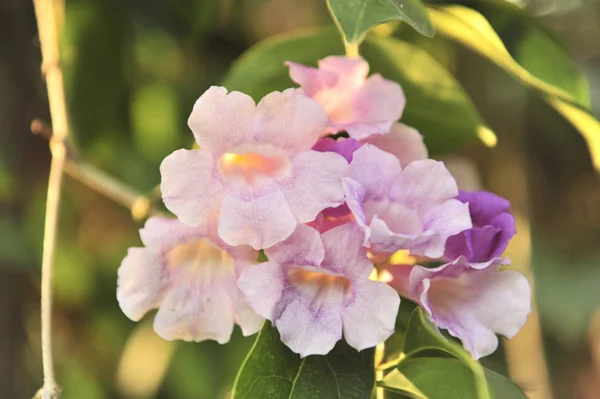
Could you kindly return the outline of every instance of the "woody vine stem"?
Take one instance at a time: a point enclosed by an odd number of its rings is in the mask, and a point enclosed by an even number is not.
[[[52,157],[48,185],[44,233],[42,267],[41,288],[41,328],[42,356],[44,379],[43,385],[36,397],[43,399],[55,399],[59,397],[60,391],[55,379],[52,351],[51,319],[52,315],[52,278],[57,226],[61,195],[61,187],[66,157],[65,140],[68,134],[68,127],[67,114],[64,96],[63,78],[59,62],[59,20],[64,12],[64,4],[59,0],[34,0],[35,10],[42,53],[42,71],[46,80],[52,124],[54,133],[50,142]]]

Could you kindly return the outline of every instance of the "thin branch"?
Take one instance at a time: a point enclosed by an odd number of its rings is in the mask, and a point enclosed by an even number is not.
[[[50,168],[45,218],[41,280],[41,339],[44,382],[42,387],[35,396],[44,399],[57,399],[60,395],[60,390],[55,380],[52,351],[52,278],[58,216],[60,201],[63,171],[66,159],[66,150],[64,142],[68,134],[68,124],[64,93],[62,72],[59,65],[59,21],[63,19],[58,13],[65,10],[58,1],[48,0],[34,0],[36,16],[42,53],[42,71],[45,76],[47,87],[50,110],[54,134],[50,143],[52,155],[52,160]]]
[[[64,170],[67,175],[124,207],[130,209],[132,216],[135,220],[142,220],[146,218],[150,215],[159,216],[166,216],[165,213],[153,207],[153,198],[160,198],[160,191],[155,188],[151,193],[147,195],[133,188],[122,182],[98,168],[81,160],[75,147],[66,139],[64,143],[67,155]],[[53,139],[53,133],[51,128],[40,119],[34,119],[31,125],[32,133],[45,138],[50,141]]]

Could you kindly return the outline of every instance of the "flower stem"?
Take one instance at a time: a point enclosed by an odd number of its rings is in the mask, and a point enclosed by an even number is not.
[[[46,81],[50,111],[54,133],[50,143],[52,158],[50,169],[47,196],[43,246],[43,252],[41,276],[41,335],[42,357],[44,380],[42,387],[35,396],[44,399],[57,399],[61,393],[55,379],[52,349],[52,283],[54,256],[56,243],[56,235],[61,195],[61,186],[66,157],[65,139],[68,135],[68,123],[63,84],[63,78],[59,62],[59,22],[64,18],[58,13],[64,13],[64,5],[58,0],[34,0],[35,10],[42,53],[42,71],[45,77]]]
[[[344,40],[345,52],[347,57],[351,57],[354,58],[359,57],[359,44],[357,43],[352,43],[352,44],[345,41]]]
[[[383,342],[376,346],[375,353],[375,377],[376,381],[381,381],[384,377],[384,370],[378,367],[382,362],[384,358],[385,354],[385,347]],[[382,387],[376,386],[376,399],[384,399],[384,395],[385,395],[384,391]]]

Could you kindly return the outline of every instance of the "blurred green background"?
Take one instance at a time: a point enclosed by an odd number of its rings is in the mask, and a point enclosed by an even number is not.
[[[62,56],[73,141],[80,150],[82,158],[142,192],[149,192],[159,181],[158,165],[174,149],[191,146],[192,138],[185,123],[195,99],[211,85],[219,83],[235,59],[256,42],[276,33],[301,27],[332,24],[323,0],[67,0]],[[458,78],[500,140],[493,150],[477,142],[443,158],[459,169],[477,167],[484,187],[512,200],[521,232],[509,252],[518,268],[532,265],[551,383],[555,398],[598,399],[600,392],[600,180],[592,168],[583,139],[567,122],[491,63],[445,40],[420,38],[404,25],[393,34],[422,46]],[[151,315],[136,325],[121,313],[116,300],[116,271],[129,246],[138,246],[137,225],[129,211],[66,176],[56,259],[54,329],[56,371],[66,399],[140,398],[211,399],[227,397],[238,368],[253,340],[242,337],[237,329],[231,343],[223,347],[215,343],[165,343],[151,332]],[[40,72],[41,57],[32,3],[21,0],[0,1],[0,399],[30,398],[41,384],[39,292],[42,235],[49,157],[47,141],[29,132],[33,118],[49,121],[46,91]],[[521,3],[565,44],[589,78],[596,115],[600,112],[600,0],[532,0]],[[496,28],[509,49],[523,34],[513,21],[497,21]],[[554,66],[544,60],[544,50],[529,52],[551,74]],[[489,361],[503,369],[502,350]],[[527,355],[518,360],[527,367]]]

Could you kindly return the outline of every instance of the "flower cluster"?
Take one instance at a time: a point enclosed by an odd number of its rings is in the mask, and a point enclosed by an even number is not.
[[[399,122],[406,101],[401,86],[376,74],[368,77],[368,65],[363,59],[332,56],[320,61],[317,69],[289,62],[290,76],[302,87],[268,94],[257,105],[249,95],[212,86],[197,100],[188,122],[200,149],[174,151],[161,165],[163,203],[178,219],[150,218],[140,233],[144,248],[131,248],[119,269],[117,297],[125,315],[137,321],[149,310],[158,308],[154,323],[156,332],[165,339],[228,341],[236,323],[245,335],[255,333],[266,318],[279,330],[283,342],[299,355],[327,354],[342,337],[358,351],[379,344],[393,334],[401,296],[420,304],[436,325],[459,338],[475,358],[492,353],[497,345],[496,332],[511,338],[521,327],[530,311],[530,288],[524,275],[499,268],[509,262],[500,256],[515,231],[508,201],[486,192],[459,192],[455,180],[442,163],[429,158],[421,136],[416,130]],[[398,251],[404,251],[422,265],[391,265],[388,260]],[[258,263],[259,250],[264,250],[267,262]],[[391,277],[385,282],[372,277],[377,274]]]

